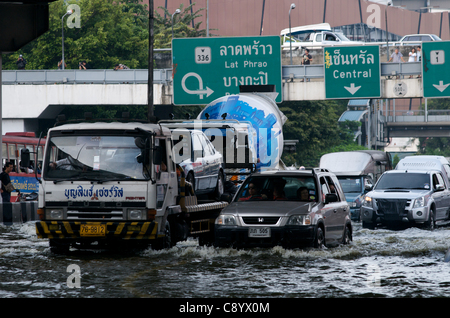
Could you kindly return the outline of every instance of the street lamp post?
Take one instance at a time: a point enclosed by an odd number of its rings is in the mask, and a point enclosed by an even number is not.
[[[173,13],[171,18],[172,26],[172,41],[174,37],[173,26],[173,21],[174,15],[179,14],[181,12],[180,9],[176,9],[174,13]]]
[[[291,10],[296,8],[294,7],[296,7],[294,3],[293,2],[290,6],[289,13],[289,26],[290,40],[289,38],[290,46],[290,65],[292,65],[293,64],[292,59],[292,42],[291,25]]]
[[[64,23],[63,21],[65,16],[68,15],[72,14],[73,11],[70,9],[63,15],[62,20],[62,70],[66,69],[65,68],[64,48]]]
[[[387,60],[389,63],[389,58],[390,58],[389,54],[389,50],[388,35],[388,28],[387,11],[387,7],[391,5],[391,3],[392,2],[388,1],[386,6],[385,9],[385,18],[386,34],[386,39],[387,55]]]

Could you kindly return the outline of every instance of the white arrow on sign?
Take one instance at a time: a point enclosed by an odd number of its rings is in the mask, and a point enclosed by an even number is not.
[[[189,72],[183,76],[181,84],[184,91],[189,94],[198,94],[200,99],[203,99],[203,95],[207,94],[206,95],[206,97],[209,97],[214,91],[212,90],[208,87],[205,88],[207,89],[203,89],[203,82],[201,76],[194,72]],[[187,88],[185,83],[187,78],[191,77],[192,76],[193,76],[197,78],[199,83],[199,89],[197,90],[191,90]]]
[[[449,82],[449,84],[445,84],[444,86],[443,81],[439,81],[439,85],[433,84],[433,86],[441,92],[443,92],[450,84]]]
[[[344,86],[345,89],[353,95],[362,87],[360,86],[355,87],[355,85],[356,84],[352,83],[351,82],[350,87],[346,87]]]

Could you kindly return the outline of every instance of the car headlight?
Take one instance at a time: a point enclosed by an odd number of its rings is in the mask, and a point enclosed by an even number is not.
[[[287,225],[310,225],[311,223],[311,217],[308,215],[294,215],[290,217],[287,223]]]
[[[424,207],[425,205],[425,197],[418,197],[420,198],[416,198],[414,202],[413,208],[417,208]]]
[[[145,215],[146,214],[144,210],[137,209],[133,209],[128,211],[128,218],[131,220],[143,220]]]
[[[372,207],[373,205],[372,206],[373,202],[373,199],[369,196],[365,196],[363,203],[363,206],[368,207]]]
[[[226,215],[226,214],[224,215],[220,215],[220,216],[216,218],[215,224],[220,225],[236,225],[236,220],[235,216],[231,215]]]
[[[59,220],[63,218],[63,209],[46,209],[46,219],[49,220]]]

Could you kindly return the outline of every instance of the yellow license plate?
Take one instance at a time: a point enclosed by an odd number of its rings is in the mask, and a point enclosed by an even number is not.
[[[83,236],[105,236],[106,234],[106,224],[98,224],[94,225],[88,224],[81,224],[80,227],[80,235]]]

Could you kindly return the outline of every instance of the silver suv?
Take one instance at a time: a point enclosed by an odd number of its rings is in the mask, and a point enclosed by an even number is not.
[[[340,184],[335,175],[325,169],[316,168],[311,170],[267,171],[250,175],[244,182],[235,196],[232,203],[222,210],[215,223],[215,245],[221,247],[281,246],[286,247],[310,246],[319,247],[326,245],[348,244],[352,239],[352,226],[349,213],[349,208]]]
[[[363,228],[374,228],[379,224],[390,226],[400,225],[401,223],[422,225],[430,229],[434,229],[436,220],[445,220],[449,218],[450,202],[450,193],[443,176],[441,172],[436,170],[392,170],[384,173],[378,181],[372,191],[367,193],[361,208],[362,224]]]

